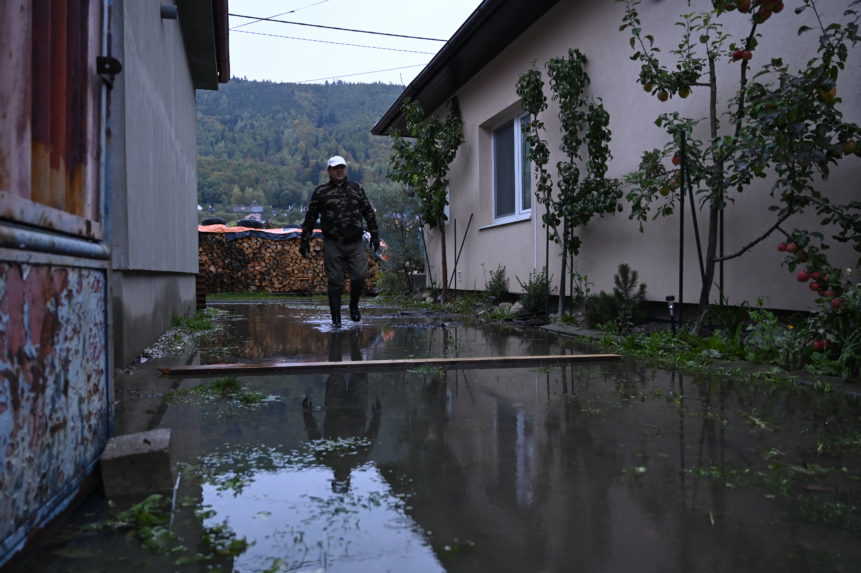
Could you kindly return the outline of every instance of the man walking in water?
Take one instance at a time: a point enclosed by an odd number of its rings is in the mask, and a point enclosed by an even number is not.
[[[341,296],[347,272],[351,280],[350,301],[350,318],[354,321],[360,321],[359,301],[368,271],[367,256],[363,247],[364,221],[371,236],[371,246],[375,252],[380,248],[380,240],[374,211],[361,185],[347,179],[346,172],[346,162],[343,157],[337,155],[328,159],[329,182],[317,187],[313,192],[303,224],[300,245],[300,255],[309,258],[309,246],[314,227],[319,216],[324,240],[324,264],[328,282],[328,295],[332,324],[336,328],[341,326]]]

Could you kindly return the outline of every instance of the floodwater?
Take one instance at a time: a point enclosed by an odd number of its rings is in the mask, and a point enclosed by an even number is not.
[[[257,397],[247,401],[189,392],[214,380],[161,378],[154,371],[166,361],[146,365],[117,382],[117,433],[171,427],[179,472],[168,527],[182,543],[171,551],[145,549],[133,532],[91,527],[117,512],[96,494],[8,566],[10,571],[134,571],[460,572],[758,572],[857,571],[861,560],[861,409],[843,395],[762,380],[749,382],[684,375],[625,360],[560,367],[447,371],[425,368],[383,373],[241,377],[242,392]],[[535,329],[515,331],[465,325],[416,313],[369,308],[359,325],[331,332],[325,310],[310,300],[221,306],[221,330],[204,338],[183,364],[271,360],[361,360],[417,357],[526,355],[582,352],[588,350]],[[244,538],[249,544],[215,556],[205,543],[213,527],[225,522],[231,539]],[[196,552],[201,554],[194,564],[177,564]]]

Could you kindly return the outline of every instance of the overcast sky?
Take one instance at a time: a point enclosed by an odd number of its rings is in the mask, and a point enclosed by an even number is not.
[[[260,21],[245,25],[252,20],[230,16],[230,43],[231,75],[251,79],[283,82],[328,81],[409,83],[442,46],[443,42],[396,38]],[[481,0],[229,0],[230,13],[266,17],[292,10],[296,12],[279,15],[278,19],[447,40],[479,4]],[[366,45],[406,51],[388,51],[363,47],[326,44],[307,40]],[[273,37],[258,34],[284,35],[306,40]]]

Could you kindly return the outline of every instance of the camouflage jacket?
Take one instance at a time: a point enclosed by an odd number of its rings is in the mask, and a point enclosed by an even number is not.
[[[321,227],[324,237],[349,241],[361,240],[364,230],[363,218],[367,223],[367,228],[373,237],[378,237],[378,229],[374,211],[362,187],[356,183],[345,179],[340,182],[330,181],[314,189],[302,227],[302,241],[309,241],[318,218],[321,218]]]

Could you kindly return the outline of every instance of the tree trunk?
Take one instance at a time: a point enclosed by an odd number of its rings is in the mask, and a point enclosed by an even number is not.
[[[720,218],[720,214],[723,202],[724,190],[724,169],[722,156],[716,155],[714,161],[712,179],[709,185],[710,189],[708,238],[706,250],[705,271],[700,292],[698,316],[692,332],[698,335],[702,332],[704,320],[710,306],[710,294],[713,287],[716,267],[716,256]],[[717,86],[715,64],[715,55],[709,55],[710,112],[710,123],[711,139],[713,147],[718,138],[719,122],[717,107]]]
[[[448,299],[448,276],[447,256],[445,223],[440,223],[439,227],[441,236],[441,252],[442,256],[441,260],[442,268],[442,290],[441,299],[444,304]]]
[[[545,302],[545,310],[546,314],[550,315],[549,288],[549,247],[550,241],[549,232],[549,228],[545,226],[545,263],[543,271],[548,286],[548,290]]]
[[[566,282],[567,258],[568,242],[568,223],[566,218],[563,222],[563,230],[562,253],[561,269],[558,308],[558,315],[561,320],[565,310]]]

